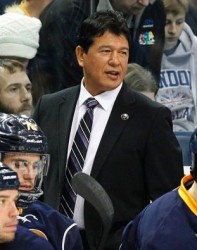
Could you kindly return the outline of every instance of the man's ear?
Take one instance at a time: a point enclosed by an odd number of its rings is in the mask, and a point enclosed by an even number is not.
[[[85,53],[82,47],[81,46],[77,46],[75,50],[76,55],[78,63],[82,68],[84,65],[84,53]]]

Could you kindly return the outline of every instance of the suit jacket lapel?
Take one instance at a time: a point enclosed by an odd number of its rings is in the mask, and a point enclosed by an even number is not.
[[[134,111],[134,105],[133,105],[135,101],[131,91],[128,88],[128,87],[123,84],[123,86],[117,98],[113,108],[106,127],[99,146],[93,165],[91,175],[94,177],[96,177],[104,163],[112,148],[116,142],[126,126],[127,126],[129,119],[132,119],[132,115]]]
[[[67,156],[68,145],[71,127],[75,108],[79,93],[80,87],[81,86],[75,86],[77,87],[69,88],[62,100],[59,104],[58,117],[58,132],[59,130],[58,139],[58,149],[60,157],[59,162],[60,170],[59,168],[60,174],[60,180],[62,180],[62,175],[64,175],[65,168],[65,164]]]

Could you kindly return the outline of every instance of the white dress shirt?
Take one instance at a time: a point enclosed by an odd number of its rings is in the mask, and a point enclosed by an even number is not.
[[[105,128],[112,110],[114,103],[119,92],[122,86],[122,82],[118,87],[110,91],[107,91],[95,96],[94,97],[100,104],[94,108],[94,114],[92,127],[89,144],[86,157],[83,168],[82,172],[90,174],[95,156]],[[68,154],[67,159],[70,153],[77,128],[82,117],[86,111],[86,106],[84,103],[88,98],[93,97],[84,87],[83,82],[83,78],[82,80],[81,87],[79,97],[77,102],[73,118],[70,135],[69,142],[68,150]],[[80,228],[84,228],[84,199],[78,195],[75,206],[73,219],[77,224]]]

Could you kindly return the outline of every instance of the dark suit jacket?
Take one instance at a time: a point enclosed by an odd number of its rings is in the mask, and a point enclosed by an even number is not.
[[[116,100],[100,143],[93,165],[91,175],[102,185],[109,195],[114,206],[115,212],[114,220],[108,240],[106,244],[106,249],[118,249],[122,231],[125,225],[141,211],[150,201],[155,199],[166,192],[178,186],[183,175],[181,152],[176,139],[172,131],[171,115],[169,110],[165,107],[151,100],[139,93],[130,90],[124,83],[123,86]],[[68,144],[69,137],[73,115],[80,89],[80,85],[53,94],[42,97],[38,103],[33,117],[42,129],[48,138],[49,148],[49,152],[51,155],[51,163],[48,175],[44,182],[45,201],[54,207],[58,209],[65,169]],[[99,219],[93,208],[87,203],[85,203],[85,225],[88,238],[91,245],[91,249],[94,249],[95,244],[99,239],[100,231]],[[125,120],[121,119],[121,114],[128,114],[129,119]]]

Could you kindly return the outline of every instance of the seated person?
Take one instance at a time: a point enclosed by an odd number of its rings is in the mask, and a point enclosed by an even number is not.
[[[31,91],[32,85],[27,75],[26,70],[26,69],[23,63],[17,60],[13,59],[5,59],[7,58],[1,59],[0,57],[0,112],[10,113],[15,114],[24,114],[28,116],[30,116],[33,110],[32,97]]]
[[[49,156],[46,152],[47,148],[47,140],[45,136],[33,119],[23,116],[10,115],[2,113],[0,115],[0,138],[1,160],[11,168],[18,173],[20,183],[19,192],[20,196],[17,202],[17,206],[19,210],[19,215],[18,217],[20,225],[27,228],[37,234],[48,240],[56,250],[63,249],[74,249],[78,250],[83,249],[79,232],[77,225],[73,220],[68,218],[46,204],[37,200],[43,193],[41,188],[43,177],[47,172],[47,168],[49,163]]]
[[[32,17],[27,16],[23,14],[15,13],[7,13],[0,16],[0,59],[14,59],[24,64],[25,68],[27,67],[30,59],[34,58],[37,52],[39,45],[39,31],[41,27],[41,23],[39,19]],[[34,97],[40,88],[37,84],[33,84],[31,94]],[[30,75],[30,70],[28,70],[28,75]],[[15,109],[13,113],[17,114]],[[31,99],[31,107],[33,101]],[[8,113],[6,111],[0,111]],[[9,104],[14,106],[14,104]],[[14,80],[14,76],[13,78],[12,80]],[[28,112],[30,111],[25,111]]]
[[[155,249],[162,250],[184,250],[188,249],[193,250],[197,250],[197,172],[197,130],[191,135],[190,145],[192,157],[192,162],[191,175],[185,176],[181,181],[180,187],[172,191],[165,194],[146,207],[137,217],[126,226],[123,235],[123,241],[120,250],[138,249],[149,250]]]
[[[0,244],[5,242],[8,242],[13,240],[14,239],[17,228],[18,223],[17,219],[17,215],[19,214],[15,204],[18,197],[18,189],[20,184],[19,181],[17,173],[12,170],[5,165],[0,162]],[[0,245],[0,249],[1,249],[1,245]]]
[[[17,216],[19,213],[15,203],[18,198],[19,194],[18,193],[18,189],[20,185],[17,173],[12,170],[5,165],[0,161],[0,249],[3,250],[14,250],[12,249],[22,250],[26,249],[31,250],[35,250],[39,249],[46,250],[52,250],[54,249],[49,242],[33,233],[27,229],[23,227],[19,226],[17,227],[18,223]]]
[[[173,126],[173,131],[186,131],[193,132],[196,127],[197,121],[197,82],[196,78],[197,72],[197,38],[193,33],[189,25],[185,21],[186,14],[188,10],[188,0],[163,0],[166,12],[165,39],[165,43],[161,66],[161,79],[158,92],[157,91],[156,100],[167,107],[171,110]]]

